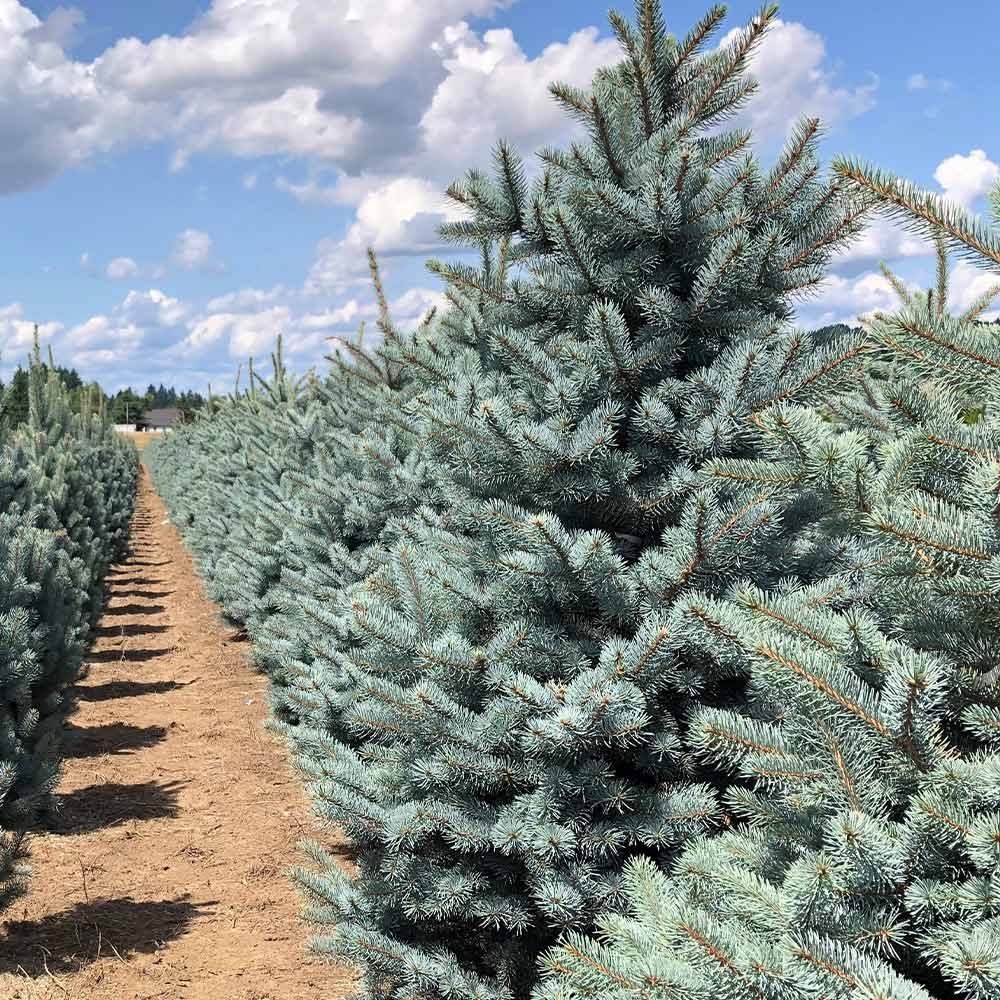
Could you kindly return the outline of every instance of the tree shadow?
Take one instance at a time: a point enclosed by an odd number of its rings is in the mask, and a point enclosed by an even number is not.
[[[114,648],[104,650],[94,651],[88,654],[87,663],[126,662],[145,662],[171,653],[172,649],[129,649]]]
[[[82,701],[97,702],[144,695],[149,694],[163,694],[187,686],[183,683],[171,680],[150,682],[132,681],[113,681],[95,685],[78,686],[75,690],[76,696]]]
[[[137,901],[129,897],[107,898],[78,903],[67,910],[35,920],[9,921],[4,924],[4,947],[0,953],[0,973],[18,973],[22,970],[33,978],[53,973],[78,971],[102,957],[114,955],[113,946],[123,958],[129,954],[154,952],[165,942],[181,937],[196,918],[212,913],[208,908],[217,905],[216,899],[195,904],[185,895],[173,900]]]
[[[106,616],[119,616],[131,614],[156,614],[165,611],[165,606],[160,604],[151,604],[147,605],[134,603],[112,607],[106,607],[102,613]]]
[[[154,745],[166,738],[167,730],[162,726],[139,727],[117,722],[108,724],[86,727],[71,726],[66,729],[67,740],[64,755],[68,757],[81,758],[101,756],[106,754],[115,755],[125,754]]]
[[[147,585],[154,586],[161,585],[163,581],[158,580],[145,576],[141,576],[128,579],[120,579],[111,581],[110,586],[115,592],[122,592],[127,588],[139,585]]]
[[[118,637],[122,635],[129,636],[141,636],[165,632],[169,630],[171,626],[163,624],[147,623],[128,623],[121,624],[98,626],[92,629],[92,635],[97,636],[109,636]]]
[[[132,820],[148,820],[175,817],[179,812],[178,793],[185,783],[176,781],[166,784],[150,781],[143,783],[124,784],[112,782],[92,785],[58,796],[59,808],[52,819],[49,832],[61,835],[74,835],[92,833]]]
[[[123,592],[130,596],[147,599],[155,599],[167,597],[174,594],[173,590],[168,591],[158,590],[129,590]],[[151,583],[156,581],[146,581]]]

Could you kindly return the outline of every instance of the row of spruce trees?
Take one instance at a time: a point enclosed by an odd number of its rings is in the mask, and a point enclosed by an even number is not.
[[[218,601],[252,638],[255,660],[270,677],[276,729],[285,734],[319,814],[348,833],[354,870],[314,842],[301,872],[320,951],[348,959],[361,970],[360,997],[400,1000],[632,1000],[938,1000],[1000,997],[1000,646],[1000,327],[978,322],[990,295],[959,316],[948,311],[948,243],[1000,271],[1000,237],[988,227],[897,180],[843,160],[824,178],[815,153],[819,122],[801,121],[770,170],[749,152],[750,134],[724,125],[755,88],[746,61],[777,13],[770,5],[723,46],[710,47],[725,10],[716,6],[683,38],[666,32],[658,0],[638,0],[636,24],[611,14],[624,60],[597,73],[589,92],[554,84],[551,92],[587,129],[589,140],[541,151],[542,171],[532,182],[509,145],[497,144],[493,176],[474,170],[448,190],[469,217],[441,228],[442,237],[479,251],[479,266],[430,262],[446,286],[447,307],[407,334],[393,325],[373,257],[381,346],[343,342],[326,377],[293,378],[277,351],[273,379],[260,378],[147,452],[154,478]],[[938,287],[914,297],[891,272],[902,306],[855,329],[798,330],[793,309],[880,205],[938,238]]]
[[[0,439],[0,913],[23,892],[26,885],[26,836],[47,823],[58,806],[53,794],[61,766],[66,720],[74,707],[72,685],[84,671],[84,657],[104,599],[104,578],[110,566],[125,554],[138,474],[137,452],[114,433],[96,394],[86,396],[77,412],[58,369],[41,361],[37,339],[28,369],[28,420]]]

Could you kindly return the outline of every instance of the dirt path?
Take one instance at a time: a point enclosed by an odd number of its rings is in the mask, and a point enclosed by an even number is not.
[[[79,685],[80,709],[73,719],[74,736],[59,787],[64,808],[55,830],[32,841],[31,861],[34,872],[28,897],[14,905],[0,931],[0,999],[5,1000],[292,1000],[335,1000],[351,992],[352,972],[309,957],[305,949],[308,931],[299,916],[302,901],[284,871],[302,860],[294,846],[304,836],[318,835],[304,795],[280,743],[264,729],[266,681],[244,663],[247,642],[236,640],[206,597],[189,557],[144,471],[133,529],[134,555],[111,576],[111,598],[101,621],[89,676]]]

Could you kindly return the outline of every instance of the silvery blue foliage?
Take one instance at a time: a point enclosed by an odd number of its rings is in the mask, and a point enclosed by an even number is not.
[[[26,836],[54,811],[53,793],[60,771],[66,717],[73,707],[71,684],[81,676],[84,655],[104,597],[103,579],[111,564],[125,553],[138,476],[136,449],[119,441],[104,415],[85,405],[82,414],[73,414],[59,378],[42,365],[36,348],[29,374],[29,420],[5,439],[0,454],[0,911],[25,890],[24,863]]]
[[[602,942],[570,935],[546,955],[536,1000],[630,997],[840,998],[879,997],[895,1000],[989,999],[1000,995],[1000,923],[994,889],[1000,873],[1000,653],[995,640],[1000,614],[1000,325],[977,321],[999,287],[956,317],[946,311],[948,274],[944,237],[939,242],[938,284],[928,295],[910,295],[888,271],[903,298],[900,310],[868,319],[870,363],[858,375],[858,391],[832,400],[825,416],[844,431],[834,448],[817,440],[817,413],[778,408],[761,422],[774,447],[771,462],[721,462],[708,472],[759,485],[793,476],[799,484],[827,483],[839,511],[829,528],[868,551],[860,589],[845,576],[770,593],[743,582],[719,598],[703,594],[689,597],[687,640],[720,663],[735,660],[750,667],[747,703],[737,711],[702,709],[692,717],[692,738],[702,755],[738,778],[726,797],[732,828],[689,845],[665,872],[635,861],[628,870],[630,915],[600,920]],[[949,212],[875,176],[875,183],[942,218]]]

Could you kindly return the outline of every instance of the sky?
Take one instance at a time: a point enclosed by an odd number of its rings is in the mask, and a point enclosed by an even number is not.
[[[332,336],[354,335],[363,320],[373,336],[376,313],[365,248],[376,248],[393,317],[406,328],[443,300],[441,282],[424,267],[427,258],[455,256],[435,235],[440,222],[460,217],[443,191],[470,168],[490,169],[492,146],[503,136],[528,158],[544,145],[564,145],[581,134],[546,89],[555,80],[586,88],[598,68],[620,61],[604,2],[573,0],[219,0],[199,5],[186,0],[93,0],[72,5],[0,0],[0,376],[5,382],[30,349],[34,323],[57,360],[111,390],[150,383],[225,393],[246,357],[267,358],[280,332],[292,369],[324,368]],[[761,86],[736,123],[753,127],[757,154],[768,166],[798,117],[815,114],[824,122],[823,163],[839,153],[860,157],[979,211],[1000,168],[999,84],[994,70],[1000,35],[1000,5],[974,1],[787,0],[750,64]],[[821,291],[798,308],[796,322],[811,328],[896,304],[877,263],[883,259],[909,283],[927,287],[934,272],[928,245],[878,220],[860,240],[837,259]],[[995,281],[989,274],[959,262],[953,275],[953,307],[967,304]],[[667,0],[669,29],[682,36],[708,8],[702,0]],[[718,41],[753,18],[759,5],[734,2]],[[614,7],[631,19],[632,1]]]

